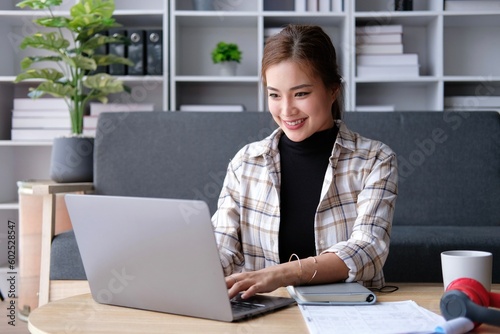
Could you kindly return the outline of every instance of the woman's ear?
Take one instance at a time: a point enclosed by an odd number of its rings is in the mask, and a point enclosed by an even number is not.
[[[337,98],[340,90],[340,86],[338,85],[336,85],[331,88],[331,94],[333,101],[332,99],[332,104]]]

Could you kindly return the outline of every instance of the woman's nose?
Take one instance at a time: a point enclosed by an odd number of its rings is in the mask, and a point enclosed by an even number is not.
[[[290,116],[296,114],[296,109],[292,100],[284,98],[282,101],[281,111],[282,115],[286,116]]]

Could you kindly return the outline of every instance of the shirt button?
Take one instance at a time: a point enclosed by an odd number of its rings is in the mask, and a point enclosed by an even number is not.
[[[320,240],[319,243],[320,245],[324,245],[325,241],[324,243],[324,240]]]

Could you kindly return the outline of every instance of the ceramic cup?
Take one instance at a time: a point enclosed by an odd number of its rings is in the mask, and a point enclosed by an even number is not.
[[[446,251],[441,253],[441,259],[444,289],[454,280],[460,278],[471,278],[477,280],[485,287],[487,291],[491,291],[492,271],[492,253],[483,251],[461,250],[455,250],[451,251]]]

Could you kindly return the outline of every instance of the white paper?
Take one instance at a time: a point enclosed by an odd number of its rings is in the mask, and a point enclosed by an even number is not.
[[[303,317],[311,334],[322,334],[326,333],[345,334],[364,334],[368,333],[373,334],[388,334],[426,331],[432,333],[437,326],[445,322],[444,318],[419,306],[413,301],[404,301],[400,302],[378,302],[374,305],[356,306],[317,306],[299,305]]]

